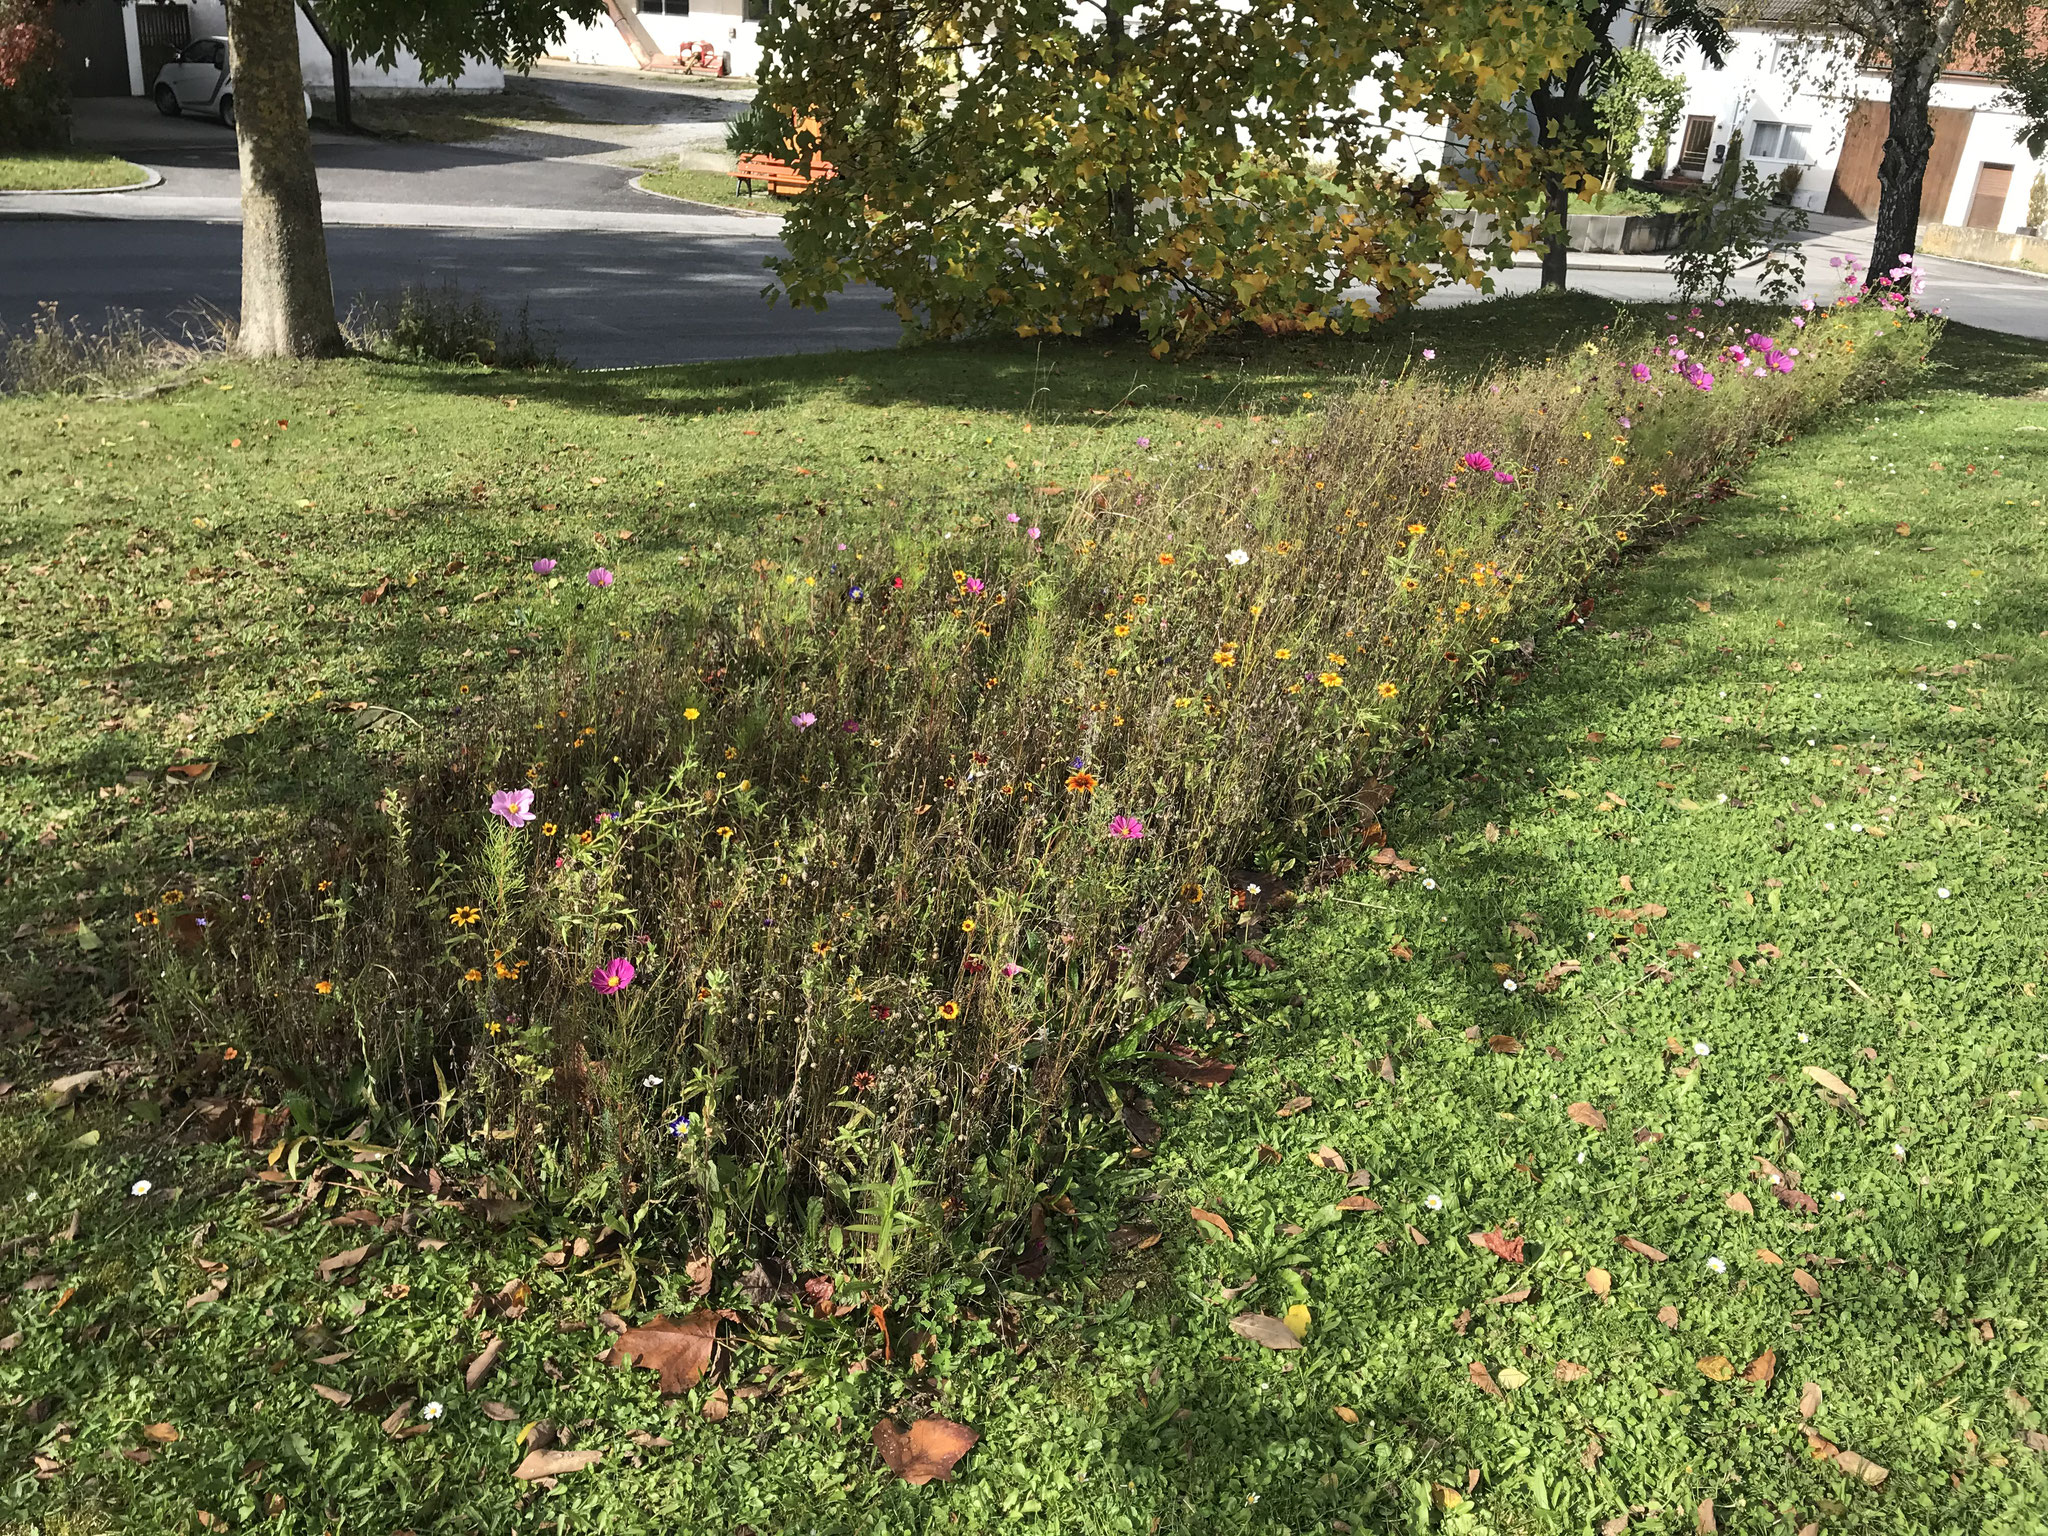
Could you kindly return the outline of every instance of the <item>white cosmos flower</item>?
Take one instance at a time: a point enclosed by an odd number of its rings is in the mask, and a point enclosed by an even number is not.
[[[1250,556],[1244,549],[1240,548],[1231,550],[1225,557],[1228,562],[1234,566],[1241,566],[1249,562]]]
[[[1726,1261],[1716,1255],[1706,1259],[1706,1266],[1713,1272],[1717,1274],[1725,1274],[1727,1267]]]
[[[144,1179],[139,1179],[131,1185],[130,1193],[132,1197],[140,1197],[147,1196],[153,1188],[151,1181]]]
[[[1430,1194],[1424,1201],[1425,1206],[1432,1211],[1440,1211],[1443,1207],[1442,1198],[1436,1194]]]
[[[643,1087],[651,1089],[662,1085],[663,1080],[660,1076],[649,1074],[643,1080]]]

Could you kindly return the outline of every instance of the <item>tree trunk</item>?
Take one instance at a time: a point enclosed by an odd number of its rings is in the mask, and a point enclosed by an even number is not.
[[[353,130],[351,87],[351,71],[348,49],[331,35],[307,0],[298,0],[299,9],[329,54],[332,73],[335,121],[338,128],[344,131]]]
[[[294,0],[235,0],[230,15],[231,62],[243,212],[243,294],[237,350],[250,358],[333,356],[344,349],[336,322],[309,127],[306,120]]]
[[[1546,245],[1543,253],[1540,285],[1542,289],[1565,290],[1568,284],[1568,220],[1570,197],[1561,177],[1553,173],[1545,173],[1542,179],[1546,216],[1556,221],[1559,232],[1556,238]]]
[[[1924,179],[1934,139],[1930,110],[1932,88],[1949,50],[1962,15],[1963,0],[1931,0],[1931,4],[1898,6],[1899,26],[1889,42],[1891,61],[1889,129],[1879,168],[1880,196],[1868,283],[1882,282],[1899,264],[1899,258],[1915,251]]]

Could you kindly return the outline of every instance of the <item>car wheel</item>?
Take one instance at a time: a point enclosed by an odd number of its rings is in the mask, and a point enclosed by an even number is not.
[[[236,124],[236,116],[233,96],[224,96],[221,100],[219,107],[219,113],[220,121],[226,126],[232,129]]]
[[[172,87],[167,84],[161,84],[156,87],[154,94],[154,101],[161,114],[171,118],[181,115],[182,108]]]

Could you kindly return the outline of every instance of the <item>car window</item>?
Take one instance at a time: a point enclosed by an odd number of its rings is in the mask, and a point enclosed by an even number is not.
[[[216,42],[214,48],[213,64],[219,69],[226,70],[228,66],[228,44]]]
[[[180,56],[180,62],[191,64],[213,63],[213,50],[217,46],[213,41],[203,39],[189,43]]]

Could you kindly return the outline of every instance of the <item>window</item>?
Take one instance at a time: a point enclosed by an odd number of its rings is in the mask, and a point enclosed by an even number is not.
[[[1804,159],[1806,155],[1805,137],[1811,130],[1810,125],[1769,122],[1758,122],[1753,125],[1750,153],[1752,158],[1784,160],[1791,161]]]
[[[747,22],[759,23],[767,20],[770,13],[771,0],[743,0],[743,20]]]
[[[686,16],[690,14],[689,0],[638,0],[639,13],[675,16]]]

